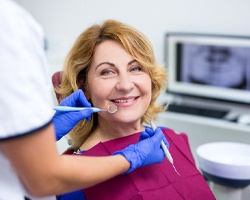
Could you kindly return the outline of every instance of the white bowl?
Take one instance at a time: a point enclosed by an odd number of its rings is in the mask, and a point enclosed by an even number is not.
[[[196,151],[198,157],[198,161],[201,171],[209,175],[214,176],[217,178],[224,178],[230,180],[230,181],[235,180],[243,181],[245,185],[250,184],[250,144],[237,143],[231,142],[215,142],[211,143],[204,144],[198,147]]]

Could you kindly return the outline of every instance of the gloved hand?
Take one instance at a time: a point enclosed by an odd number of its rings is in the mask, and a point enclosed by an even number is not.
[[[128,173],[140,167],[162,162],[164,158],[164,153],[161,147],[161,141],[165,138],[160,128],[157,128],[152,135],[151,129],[145,129],[146,133],[145,135],[151,135],[149,138],[143,139],[137,143],[129,146],[124,149],[120,151],[115,152],[113,155],[120,154],[124,156],[130,163],[130,169],[126,172],[124,173]]]
[[[58,141],[59,140],[70,131],[71,131],[78,122],[84,119],[90,120],[93,110],[91,109],[87,109],[85,110],[73,112],[63,112],[57,111],[54,116],[52,120],[55,128],[56,136],[56,140]],[[91,107],[91,105],[86,98],[82,90],[79,89],[61,101],[60,106],[83,107]]]
[[[140,135],[139,141],[149,138],[154,135],[154,132],[152,128],[148,127],[146,127],[145,130],[145,132],[142,132]],[[170,146],[166,138],[164,137],[163,136],[163,141],[168,149],[169,149]]]

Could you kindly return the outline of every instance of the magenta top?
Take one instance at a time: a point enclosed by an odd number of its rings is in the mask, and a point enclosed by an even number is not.
[[[177,170],[180,174],[180,176],[175,172],[171,163],[166,159],[161,163],[142,167],[128,174],[123,174],[104,182],[83,190],[85,196],[87,200],[109,200],[113,199],[126,200],[161,200],[165,199],[172,200],[188,200],[186,199],[195,200],[214,200],[215,198],[203,176],[196,167],[195,162],[190,149],[187,135],[183,133],[177,134],[171,129],[162,128],[163,131],[170,145],[170,149],[169,150],[174,160],[174,164]],[[129,145],[139,141],[140,132],[135,134],[121,138],[99,143],[84,153],[84,155],[91,156],[106,156],[110,155],[116,151],[123,149]]]

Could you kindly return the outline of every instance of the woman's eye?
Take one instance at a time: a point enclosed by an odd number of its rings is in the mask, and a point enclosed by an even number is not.
[[[113,70],[105,69],[106,70],[102,70],[100,74],[101,76],[105,76],[114,74],[115,72]]]
[[[131,72],[132,71],[138,72],[143,70],[141,66],[135,66],[131,68]]]

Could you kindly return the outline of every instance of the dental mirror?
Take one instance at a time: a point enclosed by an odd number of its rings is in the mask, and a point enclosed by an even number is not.
[[[118,107],[114,104],[112,104],[108,106],[107,111],[108,112],[112,114],[116,113],[118,109]]]
[[[112,105],[109,105],[107,109],[102,109],[91,107],[94,111],[95,112],[103,111],[107,111],[108,113],[113,114],[116,112],[117,112],[118,109],[116,105],[114,104],[110,104]]]

